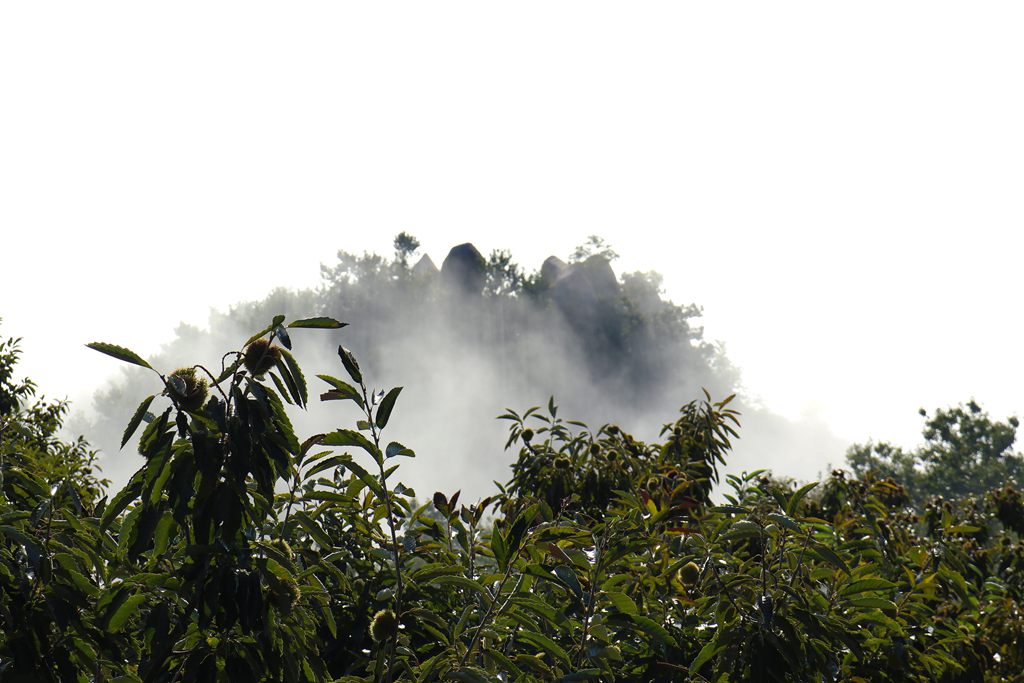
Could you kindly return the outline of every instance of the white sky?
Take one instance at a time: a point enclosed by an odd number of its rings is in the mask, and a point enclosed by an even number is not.
[[[977,397],[999,416],[1024,412],[1019,284],[1024,178],[1024,7],[1020,2],[817,2],[793,2],[241,3],[2,3],[0,12],[0,334],[24,336],[24,369],[52,396],[81,397],[119,365],[82,344],[103,339],[153,353],[181,320],[203,325],[211,308],[265,295],[273,286],[314,286],[336,250],[389,252],[394,233],[410,230],[439,264],[450,246],[471,239],[485,252],[506,247],[530,270],[549,254],[566,255],[591,232],[604,236],[621,254],[618,269],[660,270],[673,300],[704,305],[707,335],[724,341],[752,392],[785,415],[816,414],[844,438],[913,441],[921,426],[916,411]]]

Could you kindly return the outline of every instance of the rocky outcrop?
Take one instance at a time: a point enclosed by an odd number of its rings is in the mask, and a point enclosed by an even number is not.
[[[564,273],[568,267],[566,263],[556,256],[552,255],[545,260],[542,265],[540,270],[541,280],[550,288]]]
[[[556,304],[567,314],[583,314],[586,318],[591,314],[599,313],[598,308],[617,302],[620,294],[620,286],[608,260],[598,256],[593,256],[583,262],[563,267],[556,278],[550,286],[551,295]],[[550,257],[545,264],[552,262]]]
[[[441,271],[442,280],[453,289],[468,294],[481,294],[484,285],[486,261],[477,248],[471,243],[465,243],[452,248],[442,264]]]
[[[598,359],[615,356],[608,353],[621,345],[621,329],[614,323],[621,320],[622,299],[620,285],[607,259],[596,255],[581,263],[572,264],[565,267],[558,278],[549,288],[549,294],[555,306],[563,315],[573,330],[586,341],[586,348]]]
[[[418,278],[432,278],[438,275],[440,272],[432,260],[429,255],[424,254],[411,269],[414,276]]]

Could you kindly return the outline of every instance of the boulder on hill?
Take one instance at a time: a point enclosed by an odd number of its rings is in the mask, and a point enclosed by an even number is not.
[[[464,293],[477,295],[481,294],[484,286],[486,262],[479,250],[471,243],[465,243],[452,248],[442,264],[441,271],[442,280],[453,289]]]
[[[568,267],[566,263],[556,256],[552,255],[547,258],[543,263],[540,270],[541,281],[546,284],[549,288],[561,277]]]
[[[550,294],[555,304],[578,330],[600,328],[603,322],[620,303],[621,288],[608,260],[599,256],[593,256],[583,262],[566,266],[550,288]]]

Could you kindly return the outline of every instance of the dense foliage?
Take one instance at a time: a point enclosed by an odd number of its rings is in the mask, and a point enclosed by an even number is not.
[[[317,376],[322,400],[352,402],[363,414],[356,424],[299,438],[288,411],[308,405],[310,387],[290,348],[316,328],[335,330],[343,326],[328,316],[291,321],[280,316],[223,358],[220,367],[191,366],[152,373],[153,391],[128,418],[123,443],[138,430],[142,466],[123,489],[106,498],[93,474],[88,447],[55,439],[61,406],[31,405],[32,386],[14,381],[15,342],[0,348],[0,621],[0,675],[7,681],[777,681],[1023,681],[1024,503],[1012,485],[978,496],[951,496],[916,511],[904,476],[928,474],[935,465],[986,457],[962,451],[971,443],[1014,459],[999,424],[980,432],[981,411],[944,413],[918,463],[898,472],[859,464],[855,474],[837,471],[824,482],[796,487],[759,472],[724,478],[724,504],[715,504],[711,494],[740,423],[730,399],[698,398],[666,424],[657,443],[643,443],[611,423],[595,428],[560,416],[556,403],[501,415],[510,428],[507,447],[519,452],[508,481],[495,496],[469,503],[453,490],[421,497],[399,482],[399,464],[415,452],[386,436],[401,412],[401,387],[380,391],[349,349],[338,346],[336,370]],[[115,344],[93,343],[94,350],[151,370],[150,362]]]

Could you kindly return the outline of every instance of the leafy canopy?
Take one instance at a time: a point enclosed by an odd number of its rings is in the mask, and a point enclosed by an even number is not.
[[[761,471],[724,477],[724,502],[710,497],[740,424],[730,396],[716,401],[707,393],[682,407],[653,444],[643,442],[612,423],[595,428],[561,415],[556,403],[503,413],[516,459],[507,482],[491,497],[467,503],[458,491],[437,491],[423,499],[399,480],[400,464],[416,452],[387,436],[402,413],[402,387],[373,387],[376,369],[339,344],[334,368],[318,375],[312,388],[291,347],[343,326],[327,315],[290,321],[279,314],[211,368],[196,364],[169,372],[116,344],[90,343],[96,351],[150,369],[151,391],[128,417],[124,441],[137,431],[141,466],[122,491],[103,497],[86,447],[61,443],[54,435],[61,412],[27,404],[35,388],[12,379],[17,342],[0,346],[0,475],[0,673],[5,681],[258,681],[363,682],[402,681],[1017,681],[1024,668],[1022,601],[1024,597],[1024,503],[1012,485],[915,509],[898,470],[835,471],[826,481],[795,486]],[[929,422],[924,473],[941,463],[966,471],[993,457],[1006,460],[1011,435],[968,405]],[[288,414],[317,399],[355,405],[361,417],[324,433],[298,436]]]

